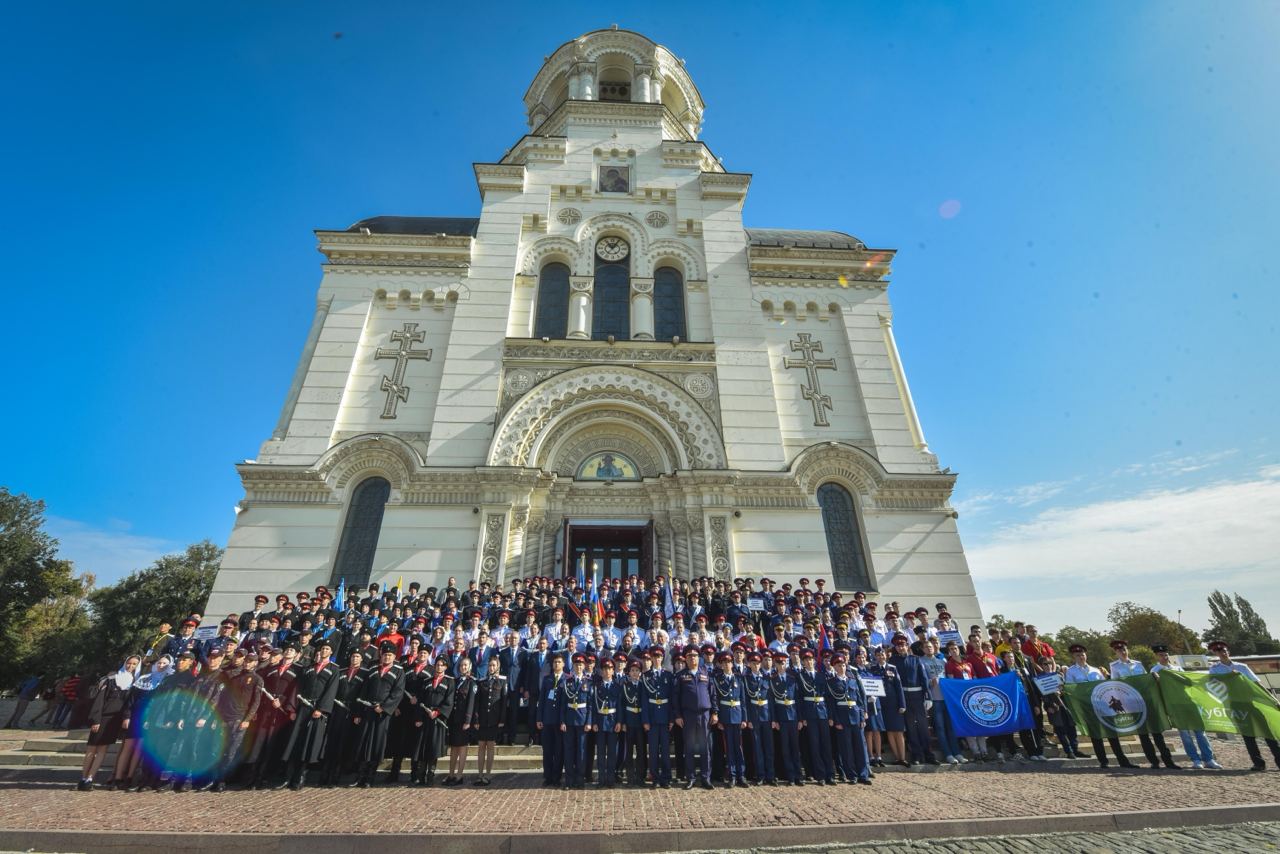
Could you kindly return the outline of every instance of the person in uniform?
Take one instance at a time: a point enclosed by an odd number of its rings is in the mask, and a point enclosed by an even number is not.
[[[910,646],[906,635],[900,632],[893,636],[893,653],[888,660],[896,667],[901,686],[905,696],[905,708],[906,738],[909,756],[908,766],[918,763],[933,765],[938,764],[930,748],[927,711],[924,703],[928,698],[928,674],[920,657],[910,653]]]
[[[1197,770],[1205,767],[1221,771],[1223,766],[1217,762],[1211,746],[1203,729],[1196,730],[1178,730],[1186,754],[1192,761],[1192,768]],[[1151,648],[1157,657],[1157,663],[1152,666],[1151,672],[1158,675],[1162,670],[1183,671],[1182,667],[1174,662],[1169,653],[1169,647],[1164,644],[1153,644]]]
[[[816,652],[806,647],[801,653],[802,667],[796,674],[800,728],[806,732],[809,749],[807,775],[820,785],[834,785],[834,770],[831,765],[831,720],[827,709],[823,675],[816,670]]]
[[[339,685],[340,670],[332,663],[333,643],[329,640],[323,640],[318,643],[314,664],[300,671],[296,680],[296,689],[293,693],[293,722],[283,748],[282,756],[286,766],[285,781],[276,788],[287,787],[296,791],[304,788],[305,776],[309,766],[322,760],[327,728]]]
[[[672,772],[671,761],[671,731],[674,723],[673,708],[673,699],[675,695],[675,676],[662,666],[663,651],[659,649],[649,651],[651,667],[640,676],[641,724],[646,735],[649,770],[654,788],[670,788]]]
[[[499,744],[514,745],[522,705],[528,705],[528,694],[523,690],[522,671],[526,652],[520,648],[520,638],[514,630],[510,630],[503,636],[503,645],[497,656],[500,663],[500,673],[504,678],[506,686],[506,705],[503,728],[499,736]]]
[[[795,670],[788,667],[789,655],[785,652],[778,652],[773,655],[774,668],[770,683],[770,714],[773,728],[780,734],[776,763],[785,774],[788,785],[803,786],[799,732],[800,726],[800,711],[798,705],[799,688]]]
[[[363,654],[357,649],[352,649],[347,656],[347,667],[340,672],[332,711],[326,729],[324,751],[324,771],[321,784],[327,788],[337,784],[351,758],[351,751],[357,730],[352,721],[353,712],[357,707],[357,702],[365,676]]]
[[[385,754],[392,715],[403,699],[405,682],[404,670],[395,662],[398,651],[394,642],[387,641],[379,646],[379,660],[376,666],[369,668],[352,712],[352,723],[360,728],[356,752],[357,776],[351,787],[366,788],[370,786],[378,766]]]
[[[296,685],[297,670],[293,666],[298,649],[290,643],[283,649],[280,660],[263,669],[260,664],[258,673],[263,679],[263,693],[267,703],[259,707],[253,729],[253,744],[247,756],[249,786],[253,788],[267,788],[279,772],[283,744],[288,735],[294,707],[293,695]]]
[[[182,759],[174,776],[174,792],[190,792],[195,786],[205,787],[213,784],[220,758],[218,749],[221,733],[217,727],[217,710],[220,704],[220,695],[225,687],[222,670],[224,655],[221,647],[212,647],[207,652],[207,661],[193,684],[185,713],[178,726],[184,730]]]
[[[431,678],[435,669],[430,666],[430,650],[421,646],[416,652],[413,659],[403,665],[405,680],[405,690],[402,702],[392,715],[388,739],[392,762],[384,782],[391,784],[397,783],[406,757],[412,764],[419,751],[419,742],[425,732],[416,708],[420,691],[420,683]]]
[[[478,680],[475,705],[475,719],[477,735],[477,778],[472,785],[481,786],[490,786],[496,744],[506,725],[508,688],[506,677],[501,674],[501,658],[495,655],[489,658],[488,672]]]
[[[1129,655],[1127,642],[1123,639],[1113,639],[1110,643],[1110,647],[1117,655],[1117,659],[1111,662],[1109,667],[1112,680],[1145,674],[1147,669],[1141,662],[1131,658]],[[1153,769],[1159,769],[1161,759],[1167,768],[1178,770],[1181,767],[1175,764],[1162,733],[1140,733],[1139,738],[1144,754]]]
[[[449,773],[441,785],[446,786],[458,786],[463,784],[467,754],[475,722],[475,703],[477,687],[476,679],[472,676],[472,664],[470,659],[464,658],[458,662],[456,667],[454,701],[448,723],[447,739],[450,750],[450,762]]]
[[[711,675],[713,708],[710,720],[712,726],[720,730],[724,737],[725,771],[725,788],[747,787],[745,761],[743,746],[743,731],[747,725],[743,680],[733,670],[734,662],[732,653],[722,651],[715,657],[719,670]]]
[[[906,729],[906,698],[897,669],[889,660],[887,650],[883,647],[879,647],[874,651],[875,663],[869,668],[872,676],[883,680],[886,695],[880,702],[880,708],[883,720],[884,732],[897,765],[908,767],[904,733]]]
[[[614,676],[614,660],[605,656],[600,662],[600,676],[594,692],[594,705],[591,728],[595,733],[595,742],[598,782],[599,788],[612,788],[619,780],[617,774],[617,752],[622,730],[622,721],[624,714],[621,680]]]
[[[752,781],[759,785],[777,786],[774,760],[772,718],[770,711],[770,678],[760,671],[766,653],[753,649],[746,656],[748,670],[742,677],[747,726],[750,737],[755,775]]]
[[[641,680],[642,665],[638,659],[631,659],[625,662],[626,674],[619,682],[621,697],[620,717],[622,726],[620,768],[628,785],[635,787],[644,785],[647,771],[646,740],[643,724],[643,704]]]
[[[231,668],[222,668],[224,684],[218,696],[216,713],[207,725],[215,737],[215,743],[222,741],[220,760],[204,788],[219,792],[226,790],[228,780],[232,779],[244,757],[244,745],[251,725],[262,701],[263,680],[256,672],[257,660],[255,656],[238,649]]]
[[[677,674],[672,706],[676,724],[683,732],[684,766],[687,777],[686,790],[698,785],[711,790],[711,756],[709,728],[711,711],[713,707],[709,675],[699,664],[699,649],[691,645],[684,650],[685,668]],[[695,766],[696,756],[701,756],[701,762]]]
[[[586,672],[586,655],[576,652],[572,657],[573,672],[559,683],[556,701],[559,712],[559,728],[562,736],[565,773],[563,788],[584,788],[586,753],[586,734],[591,723],[594,688],[593,682]]]
[[[1209,666],[1209,674],[1239,673],[1243,677],[1256,683],[1260,681],[1248,664],[1232,661],[1228,644],[1220,639],[1208,643],[1208,650],[1219,659]],[[1257,772],[1264,771],[1266,766],[1257,742],[1257,736],[1241,735],[1252,763],[1251,770]],[[1280,768],[1280,743],[1274,738],[1265,738],[1276,765]]]
[[[872,775],[862,731],[865,724],[865,694],[858,675],[847,670],[847,655],[840,650],[831,657],[831,671],[826,674],[825,688],[833,729],[832,733],[835,751],[847,783],[870,784]]]
[[[447,752],[448,742],[448,721],[451,714],[454,697],[454,679],[448,675],[448,662],[444,657],[436,658],[431,678],[416,681],[417,701],[415,707],[418,718],[414,725],[423,732],[417,741],[418,751],[411,759],[411,784],[430,787],[434,782],[438,758]]]
[[[550,673],[543,677],[538,688],[538,694],[536,730],[539,734],[543,758],[543,787],[560,786],[563,780],[563,739],[560,732],[560,712],[558,702],[561,684],[564,680],[564,659],[560,656],[550,656]],[[545,637],[539,645],[545,647]]]
[[[1080,644],[1075,644],[1068,647],[1074,662],[1066,671],[1064,678],[1065,683],[1083,683],[1106,680],[1106,676],[1099,669],[1088,664],[1086,648]],[[1112,736],[1106,740],[1116,757],[1118,764],[1125,768],[1134,768],[1138,767],[1125,756],[1118,737]],[[1109,767],[1106,751],[1101,738],[1091,737],[1092,746],[1101,768]]]
[[[865,722],[864,737],[869,766],[883,768],[884,764],[881,754],[881,734],[884,730],[884,720],[881,711],[881,699],[866,693],[864,688],[866,704],[864,711]],[[853,672],[860,682],[864,678],[876,678],[871,671],[866,647],[858,645],[853,649]]]

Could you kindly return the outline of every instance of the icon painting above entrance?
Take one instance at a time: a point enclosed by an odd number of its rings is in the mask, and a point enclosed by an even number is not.
[[[575,480],[597,480],[616,481],[637,480],[641,479],[638,467],[628,458],[620,454],[612,452],[601,452],[590,456],[580,465],[575,476]]]

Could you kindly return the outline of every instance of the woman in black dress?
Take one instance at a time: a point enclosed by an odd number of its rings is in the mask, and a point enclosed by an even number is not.
[[[108,789],[129,787],[143,759],[143,740],[150,716],[147,710],[155,691],[168,676],[173,673],[172,660],[169,655],[161,655],[153,664],[150,672],[135,679],[130,690],[128,724],[125,729],[124,738],[113,768],[112,778],[107,785]]]
[[[447,786],[462,785],[475,706],[476,683],[471,674],[472,667],[470,658],[465,657],[456,662],[457,674],[453,705],[449,718],[447,739],[450,750],[450,763],[449,774],[442,783]]]
[[[93,777],[105,757],[108,748],[118,740],[121,733],[129,724],[129,704],[133,683],[141,663],[140,655],[130,655],[125,660],[119,670],[102,678],[97,685],[89,717],[90,730],[82,772],[82,778],[77,787],[80,791],[87,791],[93,788]]]
[[[506,678],[501,675],[501,661],[495,654],[488,660],[488,671],[477,684],[475,707],[475,719],[478,732],[478,746],[477,757],[478,777],[474,786],[489,786],[497,740],[505,722],[507,691]]]
[[[448,751],[449,722],[454,702],[455,680],[448,675],[448,659],[443,655],[435,659],[433,676],[418,683],[418,699],[417,708],[419,719],[415,724],[425,730],[418,742],[418,752],[411,760],[411,781],[418,785],[433,786],[438,758]]]

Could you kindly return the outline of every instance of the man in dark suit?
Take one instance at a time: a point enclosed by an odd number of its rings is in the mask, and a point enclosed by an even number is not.
[[[539,740],[539,732],[537,726],[539,719],[539,704],[546,699],[540,692],[543,680],[551,670],[552,655],[549,651],[546,636],[538,637],[535,649],[525,651],[521,669],[521,695],[527,698],[528,720],[530,730],[528,746]]]
[[[518,635],[513,631],[508,631],[505,636],[505,644],[497,653],[500,663],[500,674],[505,677],[508,688],[506,699],[505,720],[504,732],[501,736],[500,743],[509,745],[514,743],[523,694],[521,688],[521,674],[523,662],[523,656]]]

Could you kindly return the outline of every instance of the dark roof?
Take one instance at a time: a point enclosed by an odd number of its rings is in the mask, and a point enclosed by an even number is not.
[[[379,216],[360,220],[345,230],[349,232],[359,232],[364,228],[375,234],[430,235],[476,236],[479,218]]]
[[[746,231],[750,244],[757,246],[855,250],[864,249],[865,245],[855,237],[838,231],[832,231],[748,228]]]

